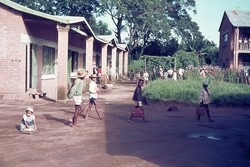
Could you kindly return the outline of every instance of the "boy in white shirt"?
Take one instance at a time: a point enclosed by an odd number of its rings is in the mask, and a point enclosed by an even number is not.
[[[99,112],[98,111],[97,102],[96,102],[98,94],[97,93],[99,92],[99,88],[97,86],[96,82],[94,81],[95,77],[92,75],[88,77],[91,79],[91,80],[89,84],[89,103],[87,111],[85,118],[88,119],[89,117],[90,111],[93,105],[94,104],[96,112],[99,118],[100,119],[102,120],[103,118],[101,117]]]

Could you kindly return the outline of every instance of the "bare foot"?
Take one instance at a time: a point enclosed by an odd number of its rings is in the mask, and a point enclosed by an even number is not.
[[[85,116],[85,119],[90,119],[90,116]]]
[[[80,128],[80,126],[76,125],[71,125],[72,128]]]
[[[131,120],[128,120],[128,123],[135,123]]]

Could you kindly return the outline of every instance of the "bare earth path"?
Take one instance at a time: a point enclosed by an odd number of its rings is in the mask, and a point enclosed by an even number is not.
[[[73,101],[66,104],[60,104],[40,99],[23,102],[0,102],[0,167],[113,167],[250,167],[250,119],[243,108],[219,108],[211,107],[211,114],[215,122],[210,124],[205,117],[199,123],[196,119],[194,111],[194,106],[178,105],[180,112],[170,112],[166,110],[173,105],[149,105],[145,106],[146,114],[149,123],[143,123],[140,118],[135,120],[136,123],[127,123],[129,112],[133,104],[131,99],[135,85],[115,85],[111,92],[105,93],[101,93],[98,100],[101,112],[105,118],[103,121],[97,119],[96,113],[92,110],[91,115],[93,118],[86,120],[80,116],[78,121],[81,128],[74,129],[68,126],[68,119],[72,117],[73,113]],[[23,113],[28,106],[33,106],[34,108],[38,126],[38,132],[34,134],[28,135],[18,133],[17,129]],[[86,93],[84,96],[86,105],[88,96]]]

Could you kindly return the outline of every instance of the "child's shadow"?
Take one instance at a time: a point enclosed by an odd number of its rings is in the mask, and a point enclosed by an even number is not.
[[[19,131],[20,131],[20,125],[15,125],[16,130]]]
[[[50,120],[60,122],[65,124],[66,125],[70,125],[71,122],[68,120],[63,119],[55,117],[54,117],[50,114],[43,114],[46,119],[46,120]]]

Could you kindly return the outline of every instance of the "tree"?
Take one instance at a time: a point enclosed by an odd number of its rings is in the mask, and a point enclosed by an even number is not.
[[[201,57],[202,61],[201,65],[202,63],[202,65],[205,64],[214,65],[212,66],[217,65],[218,59],[218,48],[215,43],[208,40],[204,40],[204,48],[202,48],[203,56]]]
[[[178,35],[177,31],[178,32],[182,32],[181,27],[176,26],[181,24],[179,22],[183,23],[187,22],[191,20],[187,10],[192,10],[195,6],[195,0],[171,0],[173,1],[165,0],[106,0],[100,0],[103,11],[110,15],[112,19],[116,26],[116,36],[121,43],[120,34],[124,29],[124,25],[128,26],[129,37],[128,46],[131,52],[134,56],[136,58],[140,57],[143,53],[144,50],[150,42],[157,40],[163,43],[170,40],[173,32]]]
[[[104,22],[101,20],[100,19],[97,23],[97,21],[93,21],[93,23],[91,27],[96,35],[111,35],[112,33],[112,31],[108,28],[108,24]]]
[[[99,1],[97,0],[59,0],[61,1],[55,0],[11,0],[18,3],[24,6],[26,6],[32,9],[46,13],[53,15],[58,15],[77,16],[84,16],[87,20],[93,16],[93,14],[97,12],[99,7]]]
[[[178,43],[177,39],[173,38],[168,41],[164,42],[162,42],[158,40],[150,41],[144,50],[143,55],[147,55],[162,56],[172,56],[178,49],[179,44]]]
[[[185,69],[188,65],[199,66],[199,59],[196,53],[194,52],[189,52],[182,50],[177,51],[174,55],[175,58],[176,56],[176,65],[177,69],[179,68],[183,68]]]
[[[109,15],[111,18],[115,26],[116,26],[115,35],[118,41],[118,43],[122,43],[121,34],[123,30],[125,30],[124,22],[125,20],[125,15],[128,9],[127,8],[127,2],[131,1],[129,0],[100,0],[101,7],[101,11]]]

